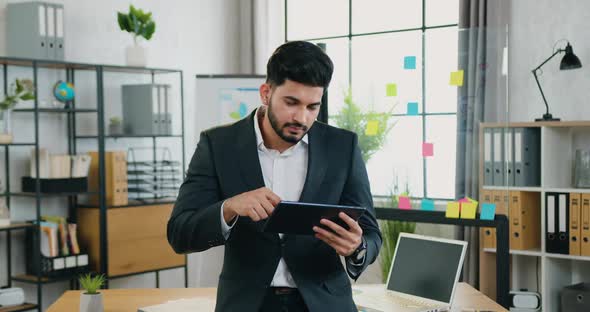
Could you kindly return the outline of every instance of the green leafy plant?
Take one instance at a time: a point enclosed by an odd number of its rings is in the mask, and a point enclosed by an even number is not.
[[[29,79],[16,79],[11,85],[8,92],[4,99],[0,103],[0,111],[2,111],[13,108],[19,101],[23,101],[32,100],[35,98],[34,93],[34,88],[33,81]]]
[[[382,233],[383,241],[380,253],[380,265],[382,273],[382,282],[386,282],[391,266],[392,260],[400,233],[404,232],[409,233],[414,233],[416,228],[416,223],[403,221],[389,220],[380,220],[380,228]],[[395,184],[394,189],[389,197],[388,207],[398,207],[399,200],[397,183]],[[403,196],[410,196],[409,185],[406,183],[404,192],[399,195]]]
[[[346,129],[355,132],[358,136],[358,142],[362,157],[365,163],[369,160],[372,155],[380,149],[385,142],[387,135],[396,122],[390,123],[392,116],[393,106],[389,112],[377,112],[370,110],[366,112],[362,111],[360,107],[353,99],[352,92],[350,88],[345,92],[344,105],[340,112],[334,118],[336,125],[340,128]],[[375,133],[366,134],[366,130],[369,122],[377,122],[377,128]]]
[[[117,16],[118,22],[120,29],[128,32],[134,35],[134,41],[137,45],[137,38],[142,37],[146,39],[146,40],[150,40],[152,36],[155,31],[155,23],[152,18],[152,12],[144,12],[143,10],[135,8],[132,4],[129,8],[129,13],[126,14],[121,12],[117,12]]]
[[[86,274],[81,276],[80,275],[79,282],[82,288],[86,290],[85,294],[89,294],[91,295],[96,294],[98,293],[98,289],[106,282],[106,278],[103,274],[92,276],[91,272]]]

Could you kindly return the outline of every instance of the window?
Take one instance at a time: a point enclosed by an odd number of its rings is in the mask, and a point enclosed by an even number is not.
[[[367,165],[372,191],[375,197],[388,197],[397,185],[402,193],[407,185],[411,196],[416,198],[455,199],[456,127],[457,89],[449,84],[450,73],[457,70],[458,54],[458,24],[459,0],[325,0],[321,1],[301,0],[286,0],[285,10],[286,40],[303,40],[326,44],[326,50],[335,64],[335,72],[328,92],[329,114],[331,118],[338,114],[343,104],[344,93],[351,87],[354,100],[363,109],[391,113],[394,124],[383,146],[368,160]],[[435,154],[431,157],[422,157],[423,143],[433,143]],[[397,86],[397,96],[386,96],[386,86],[393,83]],[[409,102],[418,104],[418,115],[408,114]],[[415,60],[415,69],[404,68],[405,57]]]

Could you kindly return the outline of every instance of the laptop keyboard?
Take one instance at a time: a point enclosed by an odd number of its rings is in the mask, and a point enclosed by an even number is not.
[[[402,306],[407,307],[435,307],[434,305],[423,300],[411,298],[403,297],[392,293],[388,293],[388,297],[389,296],[397,303]]]

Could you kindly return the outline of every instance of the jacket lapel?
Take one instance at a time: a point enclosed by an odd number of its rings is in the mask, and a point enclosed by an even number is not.
[[[300,198],[300,202],[313,202],[317,191],[322,182],[327,169],[328,159],[328,155],[327,151],[328,145],[324,138],[325,128],[322,124],[316,124],[309,130],[308,135],[309,142],[308,151],[308,168],[305,183]]]
[[[256,110],[246,118],[240,121],[237,128],[236,143],[237,151],[236,155],[238,159],[240,171],[243,179],[251,190],[265,186],[259,159],[258,154],[256,138],[253,121],[254,122]]]

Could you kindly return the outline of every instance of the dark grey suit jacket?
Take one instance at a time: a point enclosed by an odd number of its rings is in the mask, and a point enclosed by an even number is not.
[[[214,128],[203,132],[188,169],[187,176],[180,189],[167,229],[169,243],[178,254],[202,251],[225,243],[225,254],[223,267],[219,280],[216,311],[258,311],[276,270],[279,260],[283,257],[310,311],[356,311],[352,297],[350,282],[338,254],[328,245],[312,236],[284,235],[282,241],[277,234],[262,232],[263,221],[257,223],[246,217],[239,217],[227,240],[222,235],[220,209],[224,200],[238,194],[265,186],[258,156],[254,125],[254,115],[250,116],[231,125]],[[382,240],[375,216],[366,169],[361,157],[356,134],[321,123],[316,121],[308,133],[309,142],[308,171],[300,202],[364,206],[369,210],[359,220],[368,248],[363,268],[349,270],[355,279],[377,257]]]

